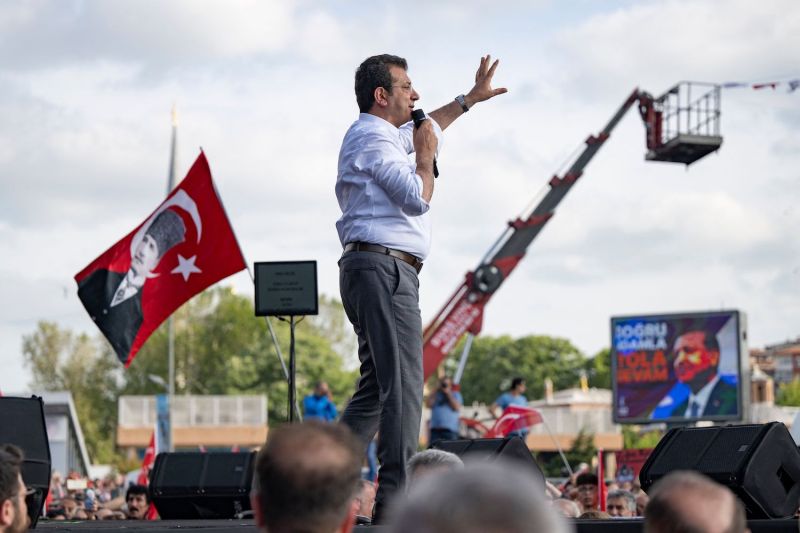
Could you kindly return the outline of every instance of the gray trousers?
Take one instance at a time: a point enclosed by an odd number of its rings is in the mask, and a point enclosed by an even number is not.
[[[340,419],[363,441],[365,448],[379,430],[377,456],[380,463],[378,492],[376,498],[376,507],[378,514],[404,485],[407,460],[417,451],[422,407],[423,385],[422,350],[422,325],[418,299],[419,283],[416,270],[407,263],[387,255],[370,252],[347,252],[340,259],[340,291],[345,311],[358,337],[358,350],[361,367],[357,389]]]

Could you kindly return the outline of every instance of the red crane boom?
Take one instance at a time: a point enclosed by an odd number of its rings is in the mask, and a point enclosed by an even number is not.
[[[528,247],[552,217],[556,208],[583,173],[584,169],[603,145],[626,112],[638,101],[640,114],[646,126],[647,159],[689,164],[719,148],[723,139],[719,135],[719,87],[715,86],[695,101],[689,100],[683,105],[676,97],[688,92],[690,99],[692,83],[683,82],[657,99],[637,89],[632,92],[602,130],[586,139],[584,148],[563,176],[556,175],[551,178],[549,191],[533,209],[511,221],[475,269],[467,273],[464,280],[447,302],[426,328],[423,335],[423,365],[426,380],[432,374],[465,333],[476,335],[481,331],[485,306],[524,256]],[[685,122],[680,121],[684,115],[688,117]]]

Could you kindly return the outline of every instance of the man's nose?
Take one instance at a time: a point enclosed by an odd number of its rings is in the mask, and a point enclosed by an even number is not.
[[[419,100],[420,98],[420,96],[416,89],[412,89],[411,99],[414,101]]]

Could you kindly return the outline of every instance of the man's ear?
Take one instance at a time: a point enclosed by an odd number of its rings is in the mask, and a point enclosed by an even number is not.
[[[260,529],[265,529],[265,521],[262,508],[260,506],[260,499],[259,494],[253,491],[250,495],[251,507],[254,513],[256,525]]]
[[[380,86],[374,90],[374,95],[375,104],[381,107],[386,107],[388,104],[387,91],[384,87]]]
[[[350,505],[347,513],[343,521],[341,522],[337,531],[341,533],[351,533],[354,528],[357,512],[360,506],[359,499],[353,498]]]
[[[4,526],[8,526],[12,524],[14,519],[15,510],[11,499],[7,499],[2,502],[2,506],[0,506],[0,523]]]

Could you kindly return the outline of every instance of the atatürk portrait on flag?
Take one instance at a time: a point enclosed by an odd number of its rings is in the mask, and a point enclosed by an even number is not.
[[[180,206],[190,213],[197,227],[201,227],[196,205],[188,195],[179,194],[172,206],[166,205],[141,227],[131,241],[130,254],[130,268],[124,273],[103,269],[96,270],[80,282],[78,293],[93,320],[108,339],[121,361],[125,363],[142,321],[142,290],[148,279],[159,276],[154,272],[160,261],[169,250],[185,240],[186,225],[180,215],[171,208]]]

